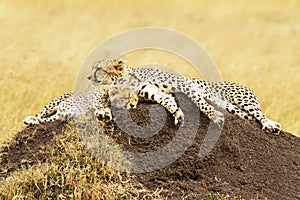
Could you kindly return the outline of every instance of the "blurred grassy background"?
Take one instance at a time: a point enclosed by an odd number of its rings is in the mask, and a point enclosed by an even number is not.
[[[22,1],[7,1],[0,1],[0,92],[0,108],[1,112],[0,131],[0,140],[6,140],[23,127],[22,119],[37,112],[51,99],[67,91],[73,90],[74,82],[81,65],[90,52],[101,42],[121,32],[140,27],[157,27],[173,29],[189,36],[202,45],[218,67],[224,80],[230,80],[248,86],[254,90],[261,101],[262,108],[268,117],[281,123],[284,130],[292,132],[299,135],[300,105],[299,97],[300,85],[300,1],[295,0],[285,1],[274,0],[266,1],[255,0],[249,1],[194,1],[113,1],[40,1],[36,0]],[[129,63],[135,64],[150,61],[173,66],[178,69],[186,71],[181,65],[183,61],[168,54],[146,51],[137,56],[128,56]]]

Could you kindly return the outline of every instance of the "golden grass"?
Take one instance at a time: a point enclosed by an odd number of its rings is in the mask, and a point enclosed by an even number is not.
[[[28,1],[0,1],[0,8],[0,89],[0,108],[1,112],[0,131],[0,140],[6,140],[22,127],[22,119],[40,110],[50,99],[73,89],[74,82],[81,65],[91,50],[104,40],[121,32],[140,27],[150,26],[174,29],[187,35],[202,44],[218,67],[224,80],[229,80],[246,85],[254,90],[261,101],[262,108],[268,117],[281,123],[284,130],[292,132],[299,135],[300,107],[299,95],[300,87],[300,54],[299,50],[300,42],[299,38],[300,28],[300,4],[298,0],[280,1],[214,1],[210,4],[206,1],[172,1],[172,3],[163,0],[155,1],[53,1],[49,2],[43,1],[32,0]],[[163,64],[168,64],[186,73],[188,68],[182,68],[183,61],[173,60],[148,52],[128,58],[133,64],[154,61]]]

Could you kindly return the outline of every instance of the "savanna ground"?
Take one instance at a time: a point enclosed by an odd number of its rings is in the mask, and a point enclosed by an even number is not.
[[[295,0],[287,1],[210,1],[163,1],[158,1],[56,1],[0,1],[0,69],[0,108],[1,112],[0,131],[0,141],[6,141],[23,128],[22,121],[26,116],[36,112],[51,99],[67,91],[73,90],[77,74],[83,62],[90,52],[100,43],[116,34],[138,27],[157,27],[173,29],[187,35],[195,40],[203,46],[218,68],[224,80],[228,80],[248,86],[255,91],[260,100],[262,109],[268,117],[282,124],[283,130],[287,131],[299,136],[300,132],[300,100],[299,96],[300,86],[300,20],[300,1]],[[178,72],[188,76],[196,76],[190,66],[180,58],[166,53],[152,50],[145,50],[124,56],[133,65],[156,63],[171,66]]]

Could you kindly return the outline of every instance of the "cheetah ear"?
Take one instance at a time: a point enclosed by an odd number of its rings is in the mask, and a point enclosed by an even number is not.
[[[115,65],[114,68],[118,71],[122,71],[124,67],[125,66],[119,65]]]
[[[119,71],[122,71],[124,68],[124,64],[125,66],[126,60],[125,62],[121,60],[116,60],[116,64],[114,66],[115,69]]]

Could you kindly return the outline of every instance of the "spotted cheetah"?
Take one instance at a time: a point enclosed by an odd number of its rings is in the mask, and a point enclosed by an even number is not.
[[[36,124],[42,124],[47,122],[58,121],[58,120],[63,121],[80,116],[90,109],[94,109],[95,116],[99,119],[107,118],[108,120],[112,120],[112,114],[109,105],[114,106],[120,108],[120,107],[135,108],[139,100],[154,100],[159,101],[163,99],[166,100],[161,104],[165,107],[167,107],[170,112],[175,115],[175,123],[176,125],[182,121],[184,116],[182,116],[180,112],[176,112],[176,110],[172,110],[171,107],[177,109],[178,107],[172,105],[176,103],[174,98],[170,95],[166,95],[162,96],[162,93],[158,91],[156,87],[150,84],[143,84],[139,86],[138,91],[133,89],[133,91],[128,88],[112,86],[105,87],[99,88],[85,92],[69,92],[62,95],[57,98],[52,100],[38,113],[34,116],[27,116],[23,121],[23,123],[30,126]],[[159,94],[154,98],[153,93]],[[129,101],[127,100],[131,97]]]
[[[167,104],[158,97],[167,95],[167,100],[173,99],[171,94],[175,92],[183,92],[199,107],[201,111],[205,114],[217,124],[220,125],[224,122],[224,118],[223,114],[219,111],[215,110],[213,106],[209,105],[204,98],[203,92],[207,92],[196,85],[193,80],[186,77],[164,72],[159,70],[153,69],[135,69],[127,67],[125,62],[121,60],[113,59],[107,59],[105,60],[101,60],[97,62],[93,65],[91,73],[87,77],[88,79],[93,85],[104,84],[122,85],[138,89],[142,85],[152,85],[152,89],[155,89],[155,93],[151,92],[151,96],[154,100],[157,99],[159,100],[155,101],[161,104]],[[174,103],[168,104],[172,107],[167,107],[170,112],[175,111],[173,115],[176,118],[178,111],[182,117],[183,115],[182,111],[178,107],[174,100]],[[158,91],[160,95],[156,95]]]
[[[99,88],[98,89],[85,92],[69,92],[62,95],[57,98],[52,100],[38,113],[34,116],[27,116],[22,122],[27,125],[42,124],[47,122],[58,121],[65,121],[69,119],[77,117],[85,113],[89,109],[95,109],[94,113],[97,118],[105,118],[112,119],[111,110],[109,109],[107,103],[108,93],[107,89]]]
[[[181,92],[187,95],[199,108],[208,118],[213,120],[218,125],[222,124],[224,120],[223,114],[208,103],[212,102],[224,109],[244,119],[255,119],[262,124],[262,128],[266,133],[279,133],[281,129],[281,125],[265,117],[260,108],[258,100],[254,92],[249,88],[230,82],[212,82],[185,77],[174,73],[165,72],[158,69],[148,68],[131,68],[126,65],[126,63],[121,60],[113,59],[108,59],[106,60],[101,60],[94,65],[91,73],[87,78],[94,84],[108,84],[115,83],[117,79],[125,82],[131,79],[137,82],[146,82],[155,86],[163,92],[169,94],[177,92]]]
[[[116,87],[128,87],[132,91],[130,95],[130,99],[128,104],[128,108],[135,108],[139,100],[139,99],[148,100],[158,103],[168,110],[172,114],[174,118],[174,125],[181,125],[184,120],[184,115],[182,111],[178,106],[173,96],[164,92],[158,87],[146,81],[141,81],[135,78],[131,77],[122,77],[121,73],[123,68],[123,62],[115,60],[103,60],[105,61],[98,62],[93,66],[92,73],[87,77],[94,86],[100,85],[98,84],[105,85],[113,85]],[[106,66],[112,66],[115,70],[106,71]],[[98,77],[103,77],[103,80],[98,80]]]

